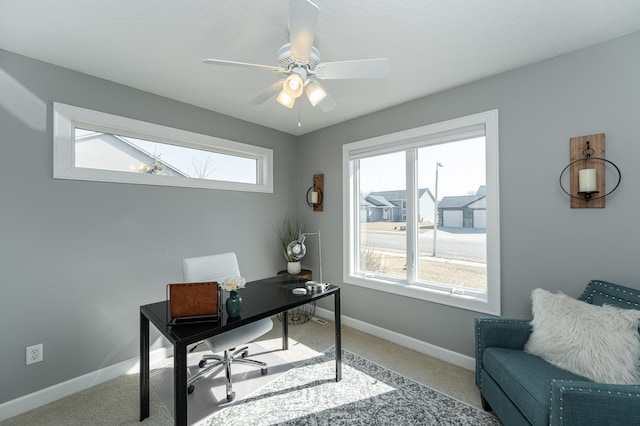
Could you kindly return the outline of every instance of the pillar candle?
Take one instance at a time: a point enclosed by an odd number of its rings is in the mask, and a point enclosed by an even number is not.
[[[580,169],[579,172],[579,192],[592,192],[597,191],[596,178],[596,169]]]
[[[318,202],[318,192],[312,191],[311,194],[311,204],[317,204]]]

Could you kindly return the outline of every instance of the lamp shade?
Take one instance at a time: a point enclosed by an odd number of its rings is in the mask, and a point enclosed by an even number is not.
[[[310,103],[314,107],[324,100],[327,94],[323,87],[317,81],[311,80],[305,87],[305,92]]]
[[[299,97],[302,93],[304,88],[304,83],[301,76],[296,73],[291,73],[285,80],[283,86],[282,91],[294,99]]]
[[[302,237],[297,240],[292,241],[287,247],[287,253],[290,257],[296,261],[298,261],[306,255],[306,247],[304,244],[304,236],[300,236]]]
[[[295,101],[295,97],[292,97],[283,90],[282,90],[276,99],[278,103],[290,109],[292,109],[294,105]]]

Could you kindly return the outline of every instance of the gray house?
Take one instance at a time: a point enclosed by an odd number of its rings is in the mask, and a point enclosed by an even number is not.
[[[407,214],[406,190],[393,190],[387,191],[372,192],[365,196],[361,205],[360,220],[364,222],[377,222],[381,221],[398,222],[405,222]],[[428,221],[433,224],[434,206],[434,197],[428,188],[423,188],[418,190],[419,197],[418,208],[418,217],[420,222]]]
[[[474,195],[462,196],[452,196],[444,197],[438,204],[438,226],[445,227],[472,228],[486,228],[486,187],[482,185]]]

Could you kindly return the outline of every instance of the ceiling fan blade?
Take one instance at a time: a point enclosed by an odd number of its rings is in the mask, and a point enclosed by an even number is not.
[[[270,86],[262,92],[252,99],[250,100],[250,104],[254,105],[258,105],[263,103],[272,97],[281,90],[283,85],[284,79],[283,79],[275,83]]]
[[[318,6],[308,0],[290,0],[289,5],[289,27],[291,52],[292,56],[302,62],[306,62],[310,56],[315,34],[315,30],[319,12]]]
[[[332,95],[327,94],[327,95],[318,105],[319,108],[324,112],[329,112],[333,110],[337,107],[337,103],[336,102],[331,96]]]
[[[317,65],[314,72],[317,78],[322,79],[377,79],[387,77],[390,65],[388,58],[379,58],[377,59],[371,59],[321,63]]]
[[[263,65],[248,63],[233,61],[224,60],[216,59],[205,59],[201,61],[206,64],[226,66],[239,67],[264,70],[274,72],[285,73],[289,73],[286,69],[278,67]]]

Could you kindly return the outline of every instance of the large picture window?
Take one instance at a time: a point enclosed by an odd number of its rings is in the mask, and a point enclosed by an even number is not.
[[[54,103],[54,177],[65,179],[94,180],[112,182],[265,192],[272,192],[272,150],[141,121],[62,104]]]
[[[498,165],[498,112],[491,111],[484,113],[345,145],[343,149],[345,209],[345,251],[348,255],[344,273],[345,282],[375,289],[497,315],[500,311]]]

